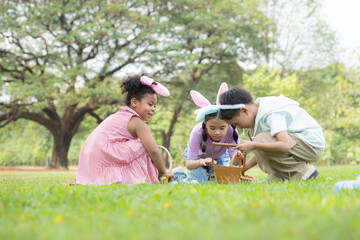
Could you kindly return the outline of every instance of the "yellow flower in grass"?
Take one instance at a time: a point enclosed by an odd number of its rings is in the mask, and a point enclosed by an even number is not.
[[[190,192],[197,192],[197,190],[195,189],[191,189]]]
[[[219,191],[221,193],[219,194],[224,194],[225,193],[225,189],[224,191],[223,189]]]
[[[128,215],[131,216],[135,215],[135,211],[131,210],[129,212],[128,210]]]
[[[254,209],[258,207],[258,204],[254,203],[249,207],[252,209]]]
[[[54,218],[54,223],[56,223],[56,224],[62,221],[62,216],[58,215]]]
[[[171,207],[171,204],[169,203],[164,203],[163,208],[167,208]]]

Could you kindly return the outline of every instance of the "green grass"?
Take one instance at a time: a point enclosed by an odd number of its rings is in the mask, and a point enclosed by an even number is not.
[[[360,171],[360,166],[342,166],[340,167],[318,167],[321,175],[314,181],[275,182],[259,184],[243,183],[232,185],[220,185],[211,183],[194,185],[145,185],[127,186],[119,185],[97,186],[62,186],[61,182],[71,180],[75,177],[75,172],[48,172],[44,173],[18,172],[0,172],[0,239],[327,239],[358,239],[360,235],[360,190],[347,190],[336,193],[333,189],[334,183],[340,180],[354,179]],[[248,173],[262,180],[266,176],[258,170]]]

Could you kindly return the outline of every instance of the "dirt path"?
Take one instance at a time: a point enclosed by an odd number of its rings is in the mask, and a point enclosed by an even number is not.
[[[72,172],[72,171],[76,172],[77,170],[77,166],[70,166],[68,170],[62,169],[53,169],[45,167],[39,166],[0,166],[0,171],[4,171],[9,172],[13,171],[16,172],[23,171],[30,172],[28,171],[39,172],[43,172],[62,171],[67,171]]]

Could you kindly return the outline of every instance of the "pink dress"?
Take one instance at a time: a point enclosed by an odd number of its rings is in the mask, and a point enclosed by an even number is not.
[[[88,137],[82,147],[80,155],[76,178],[74,181],[63,184],[101,185],[114,183],[131,185],[141,183],[158,183],[157,170],[141,141],[130,133],[128,129],[128,122],[133,116],[141,118],[136,112],[128,107],[124,107],[120,107],[118,112],[105,119]]]

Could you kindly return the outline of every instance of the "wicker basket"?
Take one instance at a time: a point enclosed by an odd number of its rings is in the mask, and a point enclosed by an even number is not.
[[[243,159],[239,159],[239,167],[234,167],[233,168],[232,163],[235,159],[240,157],[236,154],[232,157],[230,162],[229,167],[223,166],[215,166],[214,163],[214,158],[215,146],[222,146],[233,147],[237,146],[236,144],[220,143],[213,142],[212,151],[212,174],[215,170],[215,176],[218,183],[220,184],[237,183],[241,181],[252,181],[256,180],[254,177],[250,176],[244,174],[245,170],[246,158],[246,154]]]
[[[168,157],[169,164],[169,168],[167,169],[168,173],[171,173],[172,171],[172,158],[170,153],[167,148],[163,147],[165,146],[158,145],[158,148],[162,149],[166,154]],[[165,165],[165,162],[164,163]]]

